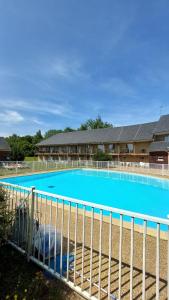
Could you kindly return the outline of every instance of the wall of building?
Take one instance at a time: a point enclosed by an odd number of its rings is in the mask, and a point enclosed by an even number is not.
[[[122,156],[124,155],[120,155],[119,160],[122,162],[143,162],[148,163],[149,161],[149,156],[142,156],[128,155],[124,156],[126,155]]]
[[[166,152],[152,152],[154,153],[150,153],[149,160],[150,163],[168,164],[169,163],[168,158],[168,153]]]
[[[136,142],[138,143],[134,143],[134,149],[135,153],[143,153],[144,150],[144,153],[149,153],[149,148],[150,142]]]
[[[125,153],[127,149],[125,143],[123,144],[116,144],[115,150],[113,150],[111,155],[109,148],[109,144],[105,144],[104,147],[103,151],[104,151],[109,154],[111,158],[113,161],[132,162],[161,163],[161,164],[165,163],[165,164],[169,162],[168,157],[168,153],[166,152],[159,152],[151,153],[149,156],[149,146],[151,142],[136,142],[132,144],[134,145],[134,148],[132,153]],[[38,155],[39,160],[89,160],[93,158],[93,157],[92,153],[96,153],[98,150],[98,145],[93,144],[89,145],[80,145],[74,146],[76,151],[75,152],[71,146],[66,146],[66,149],[70,152],[66,153],[62,151],[60,153],[54,152],[51,151],[50,146],[46,149],[50,152],[48,153],[41,153],[41,155]],[[63,150],[63,148],[58,148],[61,150]],[[4,160],[4,158],[0,158],[2,160]],[[85,153],[85,152],[89,152],[90,153]],[[124,149],[124,154],[123,152]]]

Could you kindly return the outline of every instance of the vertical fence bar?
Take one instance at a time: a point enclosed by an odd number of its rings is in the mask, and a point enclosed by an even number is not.
[[[71,202],[69,202],[69,206],[68,219],[68,232],[67,247],[67,281],[69,281],[69,264],[70,248],[70,231],[71,215]]]
[[[61,228],[61,245],[60,260],[60,275],[62,278],[63,266],[63,235],[64,231],[63,233],[64,229],[64,200],[62,200],[62,213]]]
[[[19,196],[18,207],[18,219],[19,217],[18,224],[18,247],[20,244],[20,233],[21,235],[20,229],[21,225],[20,227],[21,223],[21,216],[20,212],[21,204],[21,188],[19,188],[18,192]]]
[[[11,193],[12,195],[12,202],[11,200],[12,210],[11,208],[12,214],[14,210],[14,206],[13,203],[14,205],[13,196],[12,190],[13,190],[11,186],[10,188],[10,199],[11,197]],[[13,230],[14,222],[11,222],[11,228],[12,240],[13,238]]]
[[[156,245],[156,300],[159,300],[159,281],[160,265],[160,225],[161,224],[157,223],[157,230]]]
[[[91,231],[90,246],[90,283],[89,292],[91,298],[92,292],[92,272],[93,256],[93,229],[94,213],[94,209],[92,206],[91,215]]]
[[[122,245],[123,229],[123,216],[124,215],[120,214],[120,232],[119,247],[119,300],[121,300],[121,289],[122,273]]]
[[[81,284],[81,288],[83,288],[84,278],[84,255],[85,239],[85,212],[86,208],[84,205],[83,210],[83,226],[82,241],[82,271]]]
[[[147,222],[148,221],[144,220],[143,229],[143,267],[142,282],[143,282],[142,289],[142,300],[146,300],[146,284],[145,280],[146,270],[146,240],[147,226]]]
[[[29,212],[29,222],[28,237],[28,249],[27,258],[29,262],[29,260],[31,255],[32,249],[32,244],[33,232],[33,228],[34,224],[33,223],[34,209],[35,193],[34,194],[35,187],[32,187],[31,190],[31,202],[30,204],[31,208]]]
[[[112,248],[112,213],[110,212],[109,230],[109,259],[108,274],[108,300],[112,299],[111,298],[111,264]]]
[[[52,197],[50,200],[50,209],[49,224],[49,253],[48,266],[50,269],[51,252],[51,229],[52,215]]]
[[[56,269],[56,265],[57,251],[57,241],[58,231],[57,233],[58,225],[58,199],[56,199],[56,212],[55,227],[55,237],[54,252],[54,272],[58,271]]]
[[[130,257],[130,300],[134,299],[133,298],[133,268],[134,252],[134,217],[132,217],[131,220],[131,242]]]
[[[27,206],[26,221],[25,235],[26,237],[26,247],[28,248],[29,233],[29,225],[30,219],[29,221],[30,209],[31,198],[30,200],[32,193],[33,192],[29,192],[27,197],[28,199],[27,198],[28,203],[27,201],[28,204]]]
[[[102,265],[101,267],[102,263],[102,227],[103,215],[103,211],[101,208],[100,213],[100,225],[99,240],[99,275],[98,290],[98,299],[100,300],[101,298],[101,273]]]
[[[44,231],[43,246],[43,264],[45,264],[45,256],[46,252],[45,254],[46,250],[45,240],[46,232],[46,218],[47,204],[47,195],[45,198],[45,208],[44,223]]]
[[[24,243],[24,236],[25,222],[25,192],[24,194],[25,190],[23,190],[22,193],[22,198],[23,196],[22,203],[22,209],[21,207],[22,215],[22,247]]]
[[[41,236],[40,229],[39,231],[38,244],[38,260],[40,260],[40,251],[42,251],[41,246],[42,245]],[[41,224],[42,220],[41,221],[42,206],[42,195],[41,195],[40,199],[40,203],[39,218],[39,230],[40,228]]]
[[[13,193],[14,195],[14,190],[15,192],[15,229],[14,227],[15,232],[14,235],[15,243],[17,243],[17,224],[18,220],[17,209],[18,193],[17,188],[16,189],[15,191],[14,188],[13,186]]]
[[[76,268],[77,252],[77,231],[78,215],[78,205],[76,202],[76,206],[75,219],[75,241],[74,256],[74,286],[76,282]]]
[[[35,238],[37,231],[37,225],[38,225],[37,221],[38,223],[37,219],[38,205],[38,195],[36,192],[35,196],[35,200],[34,211],[33,221],[34,219],[33,223],[34,221],[33,234],[34,243],[33,248],[33,255],[35,258],[35,249],[36,251],[35,247],[36,249],[35,244]]]

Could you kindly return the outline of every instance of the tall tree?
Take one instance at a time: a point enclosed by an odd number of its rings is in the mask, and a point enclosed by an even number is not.
[[[113,127],[113,125],[111,123],[105,122],[102,120],[100,116],[99,116],[95,119],[89,119],[84,123],[82,123],[79,129],[80,130],[88,130],[93,129],[104,128]]]
[[[34,136],[33,138],[33,142],[35,145],[40,142],[43,138],[41,131],[42,130],[38,130]]]
[[[29,135],[23,136],[19,136],[15,134],[12,134],[14,135],[8,137],[7,140],[11,148],[11,150],[10,159],[16,161],[24,160],[25,156],[31,157],[29,156],[34,156],[35,152],[36,144],[41,141],[43,137],[40,130],[33,136]]]

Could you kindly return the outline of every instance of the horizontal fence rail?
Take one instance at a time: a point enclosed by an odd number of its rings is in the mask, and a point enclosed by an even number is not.
[[[8,196],[8,209],[14,213],[13,223],[8,230],[9,240],[12,245],[22,252],[27,254],[27,259],[33,261],[43,268],[45,273],[50,273],[65,282],[73,289],[88,299],[126,299],[146,299],[150,300],[169,299],[169,290],[168,286],[169,276],[169,220],[150,216],[105,206],[41,191],[36,189],[35,187],[27,188],[12,184],[0,182],[0,184],[6,192]]]
[[[156,175],[165,176],[169,176],[169,164],[142,163],[144,162],[132,162],[110,161],[104,161],[82,160],[65,160],[61,161],[57,160],[49,161],[45,161],[31,161],[33,162],[17,161],[0,161],[0,176],[5,176],[18,174],[35,173],[33,172],[50,171],[59,169],[82,168],[91,168],[111,170],[115,170],[131,172],[139,173]]]

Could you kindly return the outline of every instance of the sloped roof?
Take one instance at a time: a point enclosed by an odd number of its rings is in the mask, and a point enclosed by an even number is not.
[[[169,142],[161,141],[157,141],[159,142],[152,142],[149,147],[149,152],[163,151],[168,152],[169,152]]]
[[[0,151],[10,151],[11,150],[6,140],[2,137],[0,137]]]
[[[138,141],[143,140],[151,140],[153,137],[153,131],[157,123],[158,122],[152,122],[150,123],[145,123],[141,125],[138,132],[137,133],[136,139],[135,140],[137,139]]]
[[[165,133],[169,133],[169,115],[164,115],[160,117],[159,121],[141,124],[126,126],[110,128],[96,129],[92,130],[78,131],[62,133],[57,134],[47,139],[42,141],[37,145],[41,146],[54,145],[62,145],[79,144],[94,143],[92,144],[99,143],[109,143],[143,141],[152,141],[155,134]]]
[[[42,146],[49,145],[65,145],[72,144],[99,143],[119,142],[136,141],[143,141],[150,140],[151,142],[153,135],[153,130],[156,124],[156,122],[152,122],[154,123],[148,123],[128,126],[109,128],[97,129],[91,130],[77,131],[64,133],[60,133],[48,138],[48,139],[41,141],[38,145]]]
[[[169,115],[165,115],[161,116],[155,127],[153,132],[156,134],[168,133],[169,131]]]

